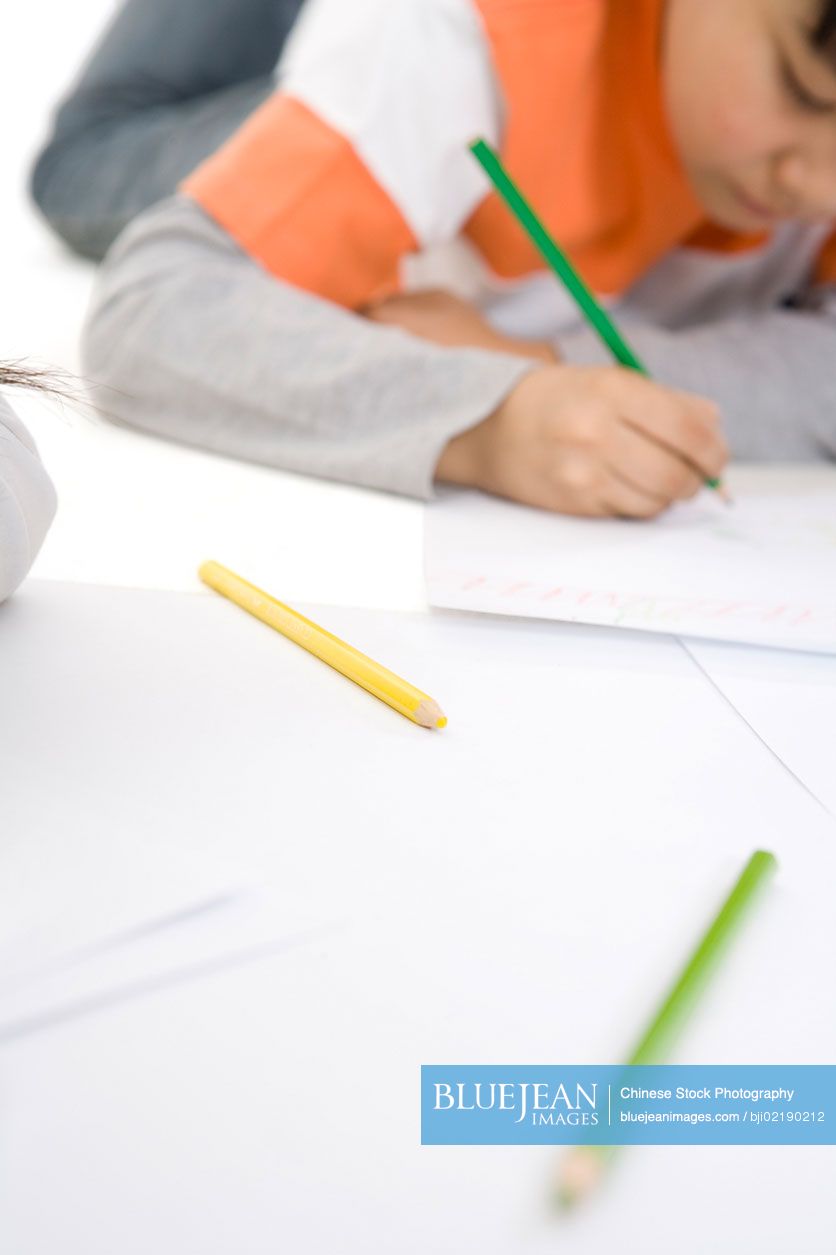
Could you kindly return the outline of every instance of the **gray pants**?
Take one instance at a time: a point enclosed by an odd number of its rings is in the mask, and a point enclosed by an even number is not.
[[[31,180],[32,196],[51,226],[77,253],[100,259],[121,230],[144,209],[170,195],[184,176],[226,140],[273,89],[275,64],[304,0],[124,0],[56,113],[53,130],[34,167]]]

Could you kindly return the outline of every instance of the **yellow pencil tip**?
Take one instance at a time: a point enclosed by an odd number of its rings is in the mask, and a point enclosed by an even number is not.
[[[437,702],[429,698],[426,698],[420,702],[415,711],[413,717],[416,723],[428,730],[441,729],[447,725],[447,719]]]

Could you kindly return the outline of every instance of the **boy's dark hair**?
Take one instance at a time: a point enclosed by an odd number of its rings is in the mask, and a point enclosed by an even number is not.
[[[826,49],[836,52],[836,0],[824,0],[819,19],[813,29],[813,44],[820,49]]]
[[[0,388],[26,388],[67,398],[71,396],[70,379],[60,372],[36,366],[27,366],[21,362],[13,361],[11,362],[0,362]]]
[[[44,382],[37,372],[28,371],[16,363],[0,363],[0,387],[27,387],[44,388]]]

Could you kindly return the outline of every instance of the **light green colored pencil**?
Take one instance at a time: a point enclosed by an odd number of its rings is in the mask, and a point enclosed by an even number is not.
[[[650,373],[646,366],[628,344],[607,312],[589,288],[506,171],[497,153],[481,138],[470,144],[470,149],[483,168],[499,194],[549,266],[565,286],[587,320],[620,364],[648,377]],[[722,480],[710,477],[705,482],[707,487],[724,495]]]
[[[627,1066],[649,1065],[660,1061],[693,1009],[757,893],[777,868],[777,861],[771,853],[758,851],[753,854],[732,890],[663,1001],[645,1032],[635,1046],[627,1061]],[[572,1205],[592,1190],[598,1183],[616,1148],[605,1146],[574,1147],[562,1163],[557,1195],[564,1205]]]

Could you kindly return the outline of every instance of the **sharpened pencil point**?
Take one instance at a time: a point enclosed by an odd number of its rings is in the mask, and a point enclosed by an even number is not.
[[[605,1148],[595,1146],[573,1147],[563,1161],[556,1193],[556,1200],[560,1207],[567,1210],[576,1206],[597,1189],[603,1178],[608,1156]]]
[[[446,727],[448,721],[438,704],[433,700],[425,700],[415,709],[414,718],[419,725],[430,729],[441,729]]]
[[[734,505],[734,501],[728,489],[722,480],[718,478],[706,480],[706,486],[717,494],[718,498],[728,506]]]

